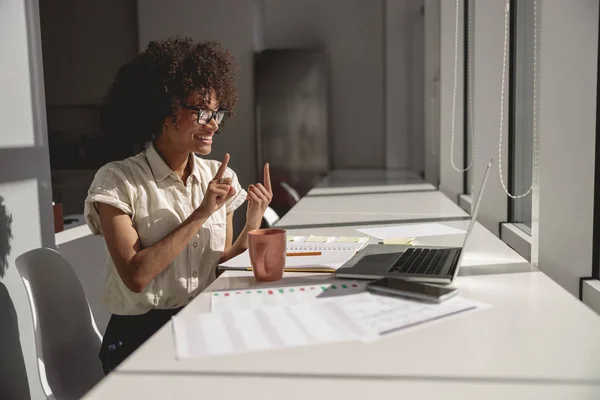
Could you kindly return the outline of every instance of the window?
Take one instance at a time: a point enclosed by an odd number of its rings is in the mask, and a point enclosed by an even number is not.
[[[597,281],[600,280],[600,68],[597,68],[596,108],[595,157],[594,163],[595,165],[594,187],[593,238],[592,263],[592,277],[595,281],[596,288],[600,289],[600,283]],[[598,64],[600,67],[600,29],[598,35],[598,50],[597,54],[598,60]],[[600,312],[600,301],[598,301],[596,311]],[[600,293],[596,293],[596,297],[600,298]]]
[[[463,111],[464,125],[464,169],[471,165],[473,153],[472,153],[474,121],[474,103],[473,105],[474,89],[473,84],[474,78],[474,0],[466,0],[464,10],[464,67],[464,92],[464,106]],[[464,172],[464,185],[463,192],[467,195],[471,194],[473,179],[473,166]]]
[[[533,141],[534,134],[533,130],[534,50],[534,15],[533,0],[512,0],[511,4],[509,88],[509,119],[508,123],[509,147],[509,166],[508,189],[511,194],[519,196],[527,192],[531,186],[534,154]],[[509,199],[508,219],[531,236],[532,207],[532,196],[529,194],[517,199]]]

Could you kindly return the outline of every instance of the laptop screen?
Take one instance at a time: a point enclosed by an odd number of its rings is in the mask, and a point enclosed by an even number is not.
[[[464,249],[467,244],[469,238],[475,225],[481,202],[487,182],[492,164],[493,164],[493,158],[488,164],[485,171],[474,205],[472,209],[471,218],[464,240],[463,245],[463,250],[460,255],[457,265],[454,272],[454,279],[456,276],[460,268],[463,256],[465,252]]]

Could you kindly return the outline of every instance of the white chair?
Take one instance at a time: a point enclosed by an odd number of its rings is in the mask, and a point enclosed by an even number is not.
[[[288,194],[294,201],[294,204],[300,201],[300,196],[298,192],[286,182],[280,182],[281,185]]]
[[[50,398],[59,400],[80,398],[104,377],[100,361],[98,355],[102,338],[98,330],[82,287],[70,264],[57,251],[46,248],[39,248],[25,253],[16,258],[15,263],[26,289],[32,310],[40,379],[46,395]]]
[[[271,207],[267,207],[263,216],[263,218],[265,221],[266,225],[271,229],[280,218],[276,211],[274,211]]]

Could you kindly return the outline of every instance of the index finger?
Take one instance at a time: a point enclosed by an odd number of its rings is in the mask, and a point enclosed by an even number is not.
[[[263,179],[265,188],[270,192],[272,192],[271,187],[270,171],[268,162],[264,165],[264,169],[263,173],[264,173]]]
[[[225,154],[225,155],[222,163],[214,178],[214,179],[218,179],[223,178],[229,161],[230,157],[228,153]]]

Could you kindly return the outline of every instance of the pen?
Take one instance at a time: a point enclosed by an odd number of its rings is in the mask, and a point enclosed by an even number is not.
[[[290,252],[285,254],[287,255],[285,256],[318,256],[322,254],[321,252]]]

